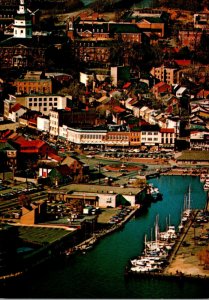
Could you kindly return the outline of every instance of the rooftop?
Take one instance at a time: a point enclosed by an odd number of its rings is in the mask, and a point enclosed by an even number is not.
[[[138,194],[143,190],[139,188],[126,188],[111,186],[108,185],[104,186],[98,185],[78,184],[72,184],[64,187],[60,187],[59,190],[60,191],[64,190],[64,191],[68,193],[68,194],[78,192],[83,192],[85,196],[85,193],[94,193],[114,194],[123,194],[136,195]],[[52,193],[57,190],[50,190],[49,193],[52,192]]]

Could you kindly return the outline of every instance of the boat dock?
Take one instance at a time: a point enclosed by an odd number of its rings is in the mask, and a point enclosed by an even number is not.
[[[125,275],[158,277],[165,279],[173,279],[174,277],[181,280],[186,279],[202,279],[209,280],[209,267],[208,260],[209,256],[208,252],[209,238],[209,224],[208,211],[204,211],[194,210],[190,218],[183,228],[183,230],[176,240],[175,245],[167,259],[168,265],[163,269],[159,271],[153,272],[130,272],[129,268],[125,271]]]

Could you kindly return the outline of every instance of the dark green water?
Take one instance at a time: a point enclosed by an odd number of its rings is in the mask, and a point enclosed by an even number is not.
[[[168,281],[160,279],[154,279],[126,278],[124,274],[125,267],[129,259],[140,254],[143,248],[144,233],[151,235],[151,229],[154,223],[156,215],[159,214],[160,224],[161,230],[165,229],[166,221],[170,213],[171,225],[178,225],[183,204],[184,195],[190,183],[191,187],[191,208],[203,208],[206,201],[206,195],[198,178],[171,176],[163,176],[158,179],[151,180],[160,190],[163,194],[163,200],[152,204],[148,211],[138,217],[131,220],[126,224],[124,229],[104,238],[93,250],[84,255],[81,254],[46,266],[26,279],[19,281],[8,288],[2,289],[0,293],[0,297],[31,298],[141,298],[199,298],[208,298],[209,293],[207,287],[204,282],[182,282]]]

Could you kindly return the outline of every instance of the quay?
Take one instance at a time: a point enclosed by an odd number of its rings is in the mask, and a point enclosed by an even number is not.
[[[199,222],[201,215],[201,211],[197,210],[194,210],[190,219],[185,225],[183,230],[177,239],[174,247],[168,259],[168,265],[162,271],[152,272],[153,271],[133,273],[127,268],[125,271],[125,275],[141,277],[147,277],[167,279],[184,280],[188,279],[196,280],[200,279],[209,280],[209,274],[208,245],[209,239],[206,237],[209,232],[209,222]]]
[[[95,233],[88,239],[82,242],[78,245],[74,247],[67,250],[66,253],[68,255],[74,254],[75,252],[80,251],[84,251],[92,248],[94,244],[96,244],[100,239],[109,234],[110,234],[115,231],[122,229],[125,223],[132,218],[135,214],[140,208],[140,206],[135,206],[127,216],[119,223],[113,225],[109,228],[108,229],[104,229],[97,233]]]

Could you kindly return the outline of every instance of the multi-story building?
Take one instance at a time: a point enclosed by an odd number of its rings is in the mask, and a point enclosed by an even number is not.
[[[52,93],[52,81],[50,78],[46,78],[42,72],[34,72],[30,71],[32,72],[27,72],[24,78],[23,79],[19,79],[21,78],[15,80],[14,85],[16,88],[17,89],[16,92],[17,95],[26,94],[48,94]]]
[[[49,121],[50,119],[50,127],[49,131],[50,135],[54,136],[58,136],[59,135],[64,134],[65,138],[67,135],[66,130],[66,126],[70,126],[69,127],[73,126],[76,128],[85,126],[87,127],[95,125],[96,121],[96,113],[95,109],[81,110],[70,110],[56,109],[52,109],[50,112]]]
[[[161,67],[153,67],[150,73],[155,77],[161,81],[166,83],[170,85],[172,84],[176,84],[177,82],[177,76],[179,68],[177,66],[175,67],[167,67],[164,65],[159,66]]]
[[[126,131],[108,131],[104,142],[106,146],[115,146],[126,147],[130,145],[130,132]]]
[[[173,148],[175,143],[176,136],[175,129],[173,128],[162,128],[160,129],[161,137],[161,141],[160,146],[165,147],[169,147]]]
[[[147,42],[148,38],[139,27],[135,24],[131,22],[111,22],[96,18],[91,20],[78,17],[76,20],[70,20],[68,24],[68,31],[67,35],[72,41],[72,45],[75,57],[81,61],[88,62],[98,62],[105,65],[110,62],[111,54],[115,48],[119,46],[114,42],[122,42],[127,43],[123,50],[123,58],[126,63],[129,59],[127,58],[129,49],[128,50],[127,44],[131,44],[136,43],[141,44]],[[123,47],[122,43],[119,47]]]
[[[157,35],[159,37],[163,37],[167,34],[167,30],[169,18],[169,14],[164,11],[152,9],[135,9],[137,10],[133,10],[128,14],[129,15],[125,14],[124,22],[131,22],[137,24],[138,27],[143,30],[144,33]]]
[[[142,126],[141,127],[141,144],[145,146],[158,146],[161,142],[161,138],[160,129],[158,125],[144,125]]]
[[[94,128],[84,129],[78,128],[80,129],[70,128],[70,126],[67,130],[67,139],[68,141],[76,144],[85,145],[104,145],[107,133],[107,130],[105,129],[98,129]]]
[[[9,118],[9,111],[12,106],[17,103],[31,110],[40,112],[44,114],[44,115],[48,115],[52,108],[59,109],[64,109],[67,105],[67,99],[71,97],[72,96],[64,96],[51,94],[47,95],[39,94],[30,94],[32,95],[22,96],[16,96],[10,95],[9,98],[4,100],[4,114],[5,118]]]
[[[202,30],[198,29],[194,30],[180,30],[178,34],[178,36],[179,42],[181,47],[188,47],[190,51],[195,50],[196,50],[200,43],[202,35]]]

